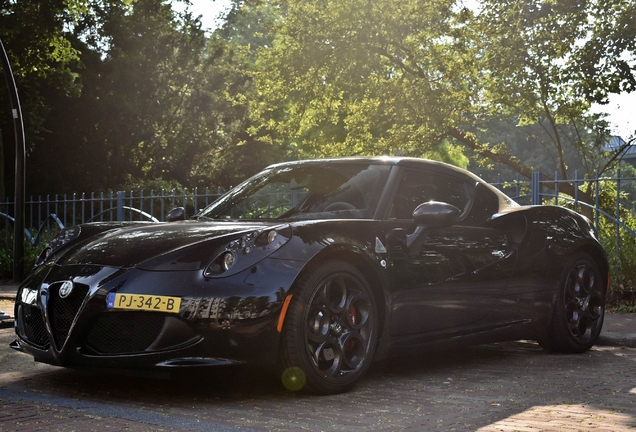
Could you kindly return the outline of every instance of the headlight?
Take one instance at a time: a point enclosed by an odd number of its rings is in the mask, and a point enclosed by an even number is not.
[[[227,251],[222,255],[221,262],[221,267],[223,271],[226,271],[230,269],[234,264],[236,260],[235,255],[233,251]]]
[[[216,277],[226,277],[237,273],[253,265],[272,253],[286,243],[291,237],[291,229],[288,224],[270,229],[254,231],[243,235],[239,238],[232,240],[220,254],[208,264],[204,271],[204,276],[209,278]]]
[[[270,230],[267,235],[266,238],[267,242],[270,243],[274,242],[277,236],[278,236],[278,232],[275,230]]]

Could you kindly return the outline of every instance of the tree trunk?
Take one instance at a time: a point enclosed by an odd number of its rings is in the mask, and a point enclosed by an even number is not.
[[[5,178],[4,157],[4,150],[2,136],[2,132],[0,129],[0,202],[4,202],[6,198],[5,189]]]

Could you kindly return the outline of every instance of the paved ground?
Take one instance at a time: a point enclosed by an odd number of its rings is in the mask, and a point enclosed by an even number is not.
[[[14,337],[12,328],[0,328],[0,431],[69,431],[110,430],[123,431],[186,430],[190,431],[299,430],[405,430],[556,431],[636,431],[636,348],[627,347],[636,341],[636,321],[632,315],[608,314],[603,343],[582,355],[550,355],[531,341],[488,345],[449,352],[424,354],[415,358],[397,359],[377,365],[353,392],[335,396],[317,397],[288,393],[268,373],[240,369],[182,374],[166,379],[144,376],[68,370],[32,362],[30,357],[10,350],[7,345]]]

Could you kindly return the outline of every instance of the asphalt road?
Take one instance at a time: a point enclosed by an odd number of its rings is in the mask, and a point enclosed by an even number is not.
[[[29,430],[59,431],[118,430],[138,431],[171,430],[207,431],[278,430],[344,431],[361,430],[472,430],[495,431],[583,430],[632,431],[636,428],[636,348],[614,346],[596,347],[583,355],[556,355],[547,353],[532,342],[515,342],[468,348],[458,351],[435,352],[408,359],[397,359],[377,365],[352,392],[335,396],[319,397],[286,392],[266,371],[231,369],[214,372],[199,371],[164,379],[145,376],[68,370],[33,362],[29,356],[12,351],[7,345],[13,338],[13,329],[0,329],[0,431]]]

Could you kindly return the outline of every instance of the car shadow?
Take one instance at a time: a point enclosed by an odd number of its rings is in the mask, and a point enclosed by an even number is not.
[[[162,376],[140,371],[95,371],[60,369],[48,369],[30,380],[13,383],[10,387],[23,392],[44,392],[55,397],[87,400],[93,402],[192,418],[240,427],[271,428],[273,423],[278,430],[330,429],[325,419],[334,424],[346,424],[363,429],[386,429],[391,427],[425,429],[429,426],[474,430],[531,413],[539,407],[549,407],[553,411],[562,406],[582,407],[575,414],[590,411],[623,413],[621,428],[636,428],[636,417],[633,413],[635,391],[628,382],[636,382],[636,351],[601,347],[580,355],[556,355],[548,353],[532,342],[520,341],[422,353],[377,362],[355,389],[348,393],[328,396],[314,396],[285,390],[272,370],[241,367],[179,370]]]

